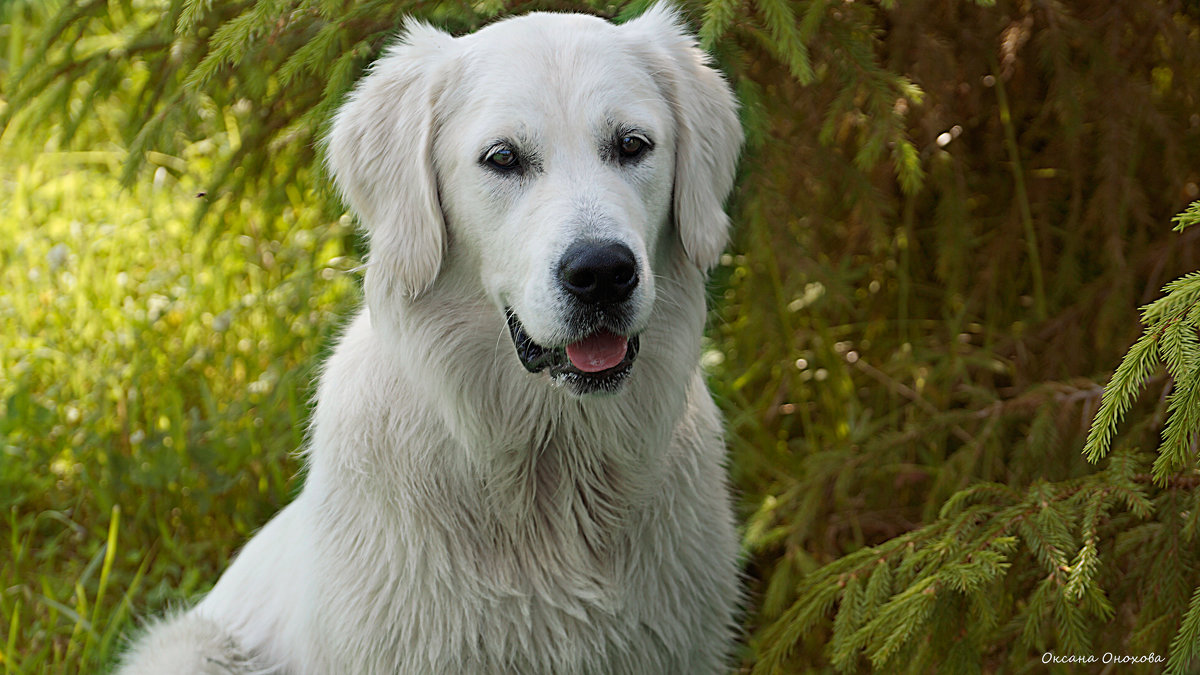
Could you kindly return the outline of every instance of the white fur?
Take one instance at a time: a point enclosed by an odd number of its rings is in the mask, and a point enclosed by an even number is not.
[[[334,120],[327,153],[338,187],[370,236],[365,309],[349,326],[322,372],[308,449],[305,490],[252,539],[201,604],[153,626],[126,658],[122,673],[332,673],[705,674],[725,671],[733,642],[738,599],[737,540],[728,498],[720,420],[697,365],[705,314],[704,275],[726,242],[728,222],[721,206],[731,187],[741,137],[733,96],[671,12],[659,6],[621,27],[582,15],[534,14],[503,21],[458,39],[414,21],[359,85]],[[581,396],[521,367],[505,326],[505,307],[511,307],[537,343],[560,344],[575,339],[564,319],[568,301],[554,286],[555,262],[571,242],[589,238],[621,241],[634,253],[641,280],[630,301],[641,351],[619,392]],[[517,180],[483,167],[479,155],[495,138],[516,138],[539,159],[539,170]],[[652,152],[628,167],[598,153],[614,125],[635,125],[655,142]]]

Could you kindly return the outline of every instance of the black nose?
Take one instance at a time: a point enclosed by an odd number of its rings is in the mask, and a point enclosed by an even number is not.
[[[623,244],[612,242],[580,242],[571,246],[562,258],[559,274],[561,284],[569,292],[583,302],[591,304],[614,304],[626,300],[638,283],[636,260],[631,250]]]

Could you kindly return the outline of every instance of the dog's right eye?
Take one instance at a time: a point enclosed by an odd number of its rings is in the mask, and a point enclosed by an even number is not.
[[[497,169],[504,171],[508,171],[520,168],[520,161],[515,151],[510,148],[503,146],[497,146],[489,151],[484,160],[485,163]]]

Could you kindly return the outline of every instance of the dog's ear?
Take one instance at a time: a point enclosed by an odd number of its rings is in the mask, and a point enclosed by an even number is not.
[[[623,26],[633,40],[651,50],[655,77],[673,107],[677,138],[673,204],[676,224],[685,253],[704,271],[716,265],[729,237],[729,220],[723,207],[733,185],[737,159],[742,146],[743,135],[737,112],[737,102],[728,84],[720,73],[708,65],[709,59],[686,28],[677,12],[666,3],[659,3]]]
[[[341,196],[358,217],[369,237],[370,247],[365,286],[368,306],[375,308],[397,290],[411,298],[423,292],[436,278],[443,258],[446,236],[432,156],[436,102],[444,82],[444,73],[453,37],[427,25],[409,19],[399,40],[371,67],[336,114],[325,142],[327,163]]]

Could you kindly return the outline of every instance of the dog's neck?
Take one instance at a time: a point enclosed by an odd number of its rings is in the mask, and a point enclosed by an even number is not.
[[[487,500],[486,508],[503,522],[530,523],[538,521],[537,513],[557,509],[573,510],[601,525],[615,524],[627,509],[653,492],[672,434],[687,406],[687,386],[696,366],[681,368],[670,349],[687,342],[678,323],[644,336],[642,352],[621,392],[611,395],[577,396],[551,382],[546,374],[529,374],[518,364],[509,339],[497,317],[496,326],[463,326],[444,328],[445,321],[416,321],[409,330],[441,330],[415,342],[437,346],[422,357],[421,368],[437,369],[436,377],[418,377],[427,384],[430,410],[441,418],[442,426]],[[442,303],[437,311],[457,317],[487,316],[481,307],[452,307]],[[492,339],[471,338],[486,335]]]

